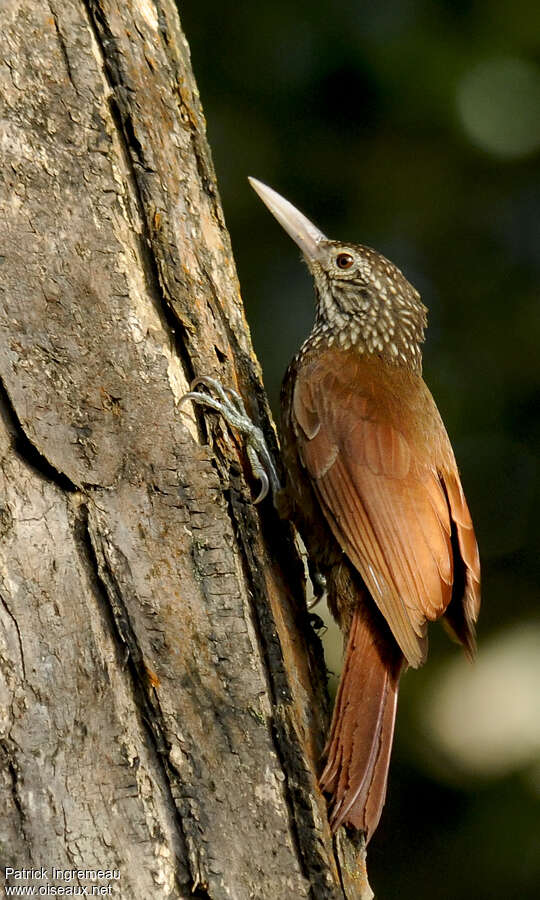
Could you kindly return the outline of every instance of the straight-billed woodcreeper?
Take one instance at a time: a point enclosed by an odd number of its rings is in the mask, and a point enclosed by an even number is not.
[[[427,314],[418,294],[398,268],[374,250],[361,245],[330,240],[289,202],[258,180],[249,179],[256,192],[301,250],[314,280],[317,304],[314,327],[286,371],[281,398],[281,438],[288,508],[305,544],[313,567],[325,580],[329,607],[344,635],[346,653],[319,785],[331,796],[330,823],[334,831],[344,822],[363,831],[368,841],[378,824],[385,797],[400,675],[409,666],[416,668],[426,660],[428,622],[442,618],[470,657],[475,651],[475,625],[480,605],[480,570],[477,543],[450,441],[432,396],[422,378],[421,350]],[[208,379],[198,379],[218,392],[218,401],[199,392],[187,396],[221,410],[229,421],[246,434],[248,451],[255,473],[276,492],[281,487],[259,430],[247,420],[241,398]]]

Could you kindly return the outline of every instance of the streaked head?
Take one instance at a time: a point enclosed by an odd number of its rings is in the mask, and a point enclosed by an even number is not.
[[[314,332],[318,337],[325,335],[338,341],[341,346],[353,345],[361,351],[379,355],[396,364],[404,364],[416,370],[421,369],[421,355],[420,346],[423,341],[426,322],[426,310],[417,292],[397,267],[375,250],[362,245],[330,240],[302,213],[288,201],[271,188],[254,178],[249,178],[250,184],[285,230],[300,248],[314,279],[317,298],[317,312]]]

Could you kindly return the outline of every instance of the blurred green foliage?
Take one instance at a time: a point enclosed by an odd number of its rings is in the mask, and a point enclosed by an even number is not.
[[[478,534],[483,563],[484,603],[479,631],[480,645],[506,626],[538,619],[540,386],[540,4],[531,0],[450,0],[388,0],[379,4],[324,0],[225,4],[209,1],[180,8],[206,115],[224,208],[233,243],[248,318],[273,407],[277,411],[279,384],[287,363],[312,324],[313,306],[310,278],[293,245],[249,188],[245,177],[252,173],[291,199],[330,236],[372,245],[398,264],[421,293],[430,312],[424,371],[452,438]],[[451,759],[430,766],[430,755],[438,753],[418,725],[423,694],[456,650],[434,629],[431,658],[424,670],[404,678],[387,808],[370,849],[370,875],[380,897],[524,900],[540,897],[540,763],[485,779],[453,773]],[[500,728],[505,728],[505,708],[500,708]]]

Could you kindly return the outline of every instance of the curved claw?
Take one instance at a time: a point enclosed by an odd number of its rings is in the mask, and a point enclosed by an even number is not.
[[[192,400],[197,399],[198,396],[196,392],[191,391],[182,395],[178,401],[178,406],[180,406],[186,402],[188,400]]]
[[[262,471],[263,472],[258,473],[258,477],[261,483],[261,487],[260,491],[258,495],[253,502],[255,506],[256,505],[263,501],[266,497],[268,495],[270,482],[266,472]]]
[[[190,391],[182,396],[178,402],[178,405],[181,405],[188,400],[205,405],[221,413],[222,408],[219,402],[209,395],[204,394],[194,391]]]
[[[253,475],[260,481],[261,487],[258,496],[253,502],[258,505],[266,498],[271,488],[274,498],[281,489],[278,476],[261,429],[254,425],[247,413],[243,398],[235,389],[221,385],[219,381],[210,376],[201,375],[192,380],[189,391],[179,401],[179,405],[188,400],[210,408],[220,413],[231,427],[239,431],[245,438],[247,454],[250,462]],[[208,394],[194,390],[201,384],[210,392]]]
[[[199,384],[203,384],[208,387],[212,387],[214,380],[209,376],[199,375],[192,380],[190,384],[190,390],[194,390]]]
[[[193,379],[190,385],[190,392],[200,385],[207,387],[210,391],[214,391],[222,400],[226,400],[226,392],[219,381],[210,376],[200,375]]]

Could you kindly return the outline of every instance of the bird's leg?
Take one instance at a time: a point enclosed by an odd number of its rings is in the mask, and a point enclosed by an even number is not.
[[[260,503],[271,490],[275,505],[282,490],[275,466],[261,429],[252,422],[247,413],[244,402],[238,392],[231,388],[224,387],[215,379],[208,376],[200,376],[193,381],[188,392],[181,398],[180,404],[189,399],[193,402],[210,408],[220,413],[228,424],[244,436],[246,447],[246,451],[254,477],[261,481],[261,489],[254,503]],[[201,385],[206,387],[210,393],[204,393],[194,389]]]

